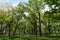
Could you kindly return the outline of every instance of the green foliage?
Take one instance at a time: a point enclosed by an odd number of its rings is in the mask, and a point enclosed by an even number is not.
[[[0,4],[1,8],[3,8],[3,9],[0,9],[0,26],[1,27],[0,30],[2,31],[2,34],[7,35],[10,33],[10,35],[14,35],[14,34],[34,34],[37,35],[37,34],[39,35],[40,33],[42,36],[45,36],[47,33],[49,36],[52,35],[54,32],[57,35],[56,33],[60,33],[60,29],[59,29],[60,28],[59,26],[60,26],[60,0],[29,0],[28,3],[25,3],[25,2],[20,2],[16,7],[14,7],[10,3],[7,3],[4,5],[4,2],[3,5]],[[21,40],[24,40],[25,39],[25,40],[40,40],[40,38],[36,38],[34,37],[34,38],[26,37],[24,39],[22,37]],[[49,11],[44,11],[44,7],[47,5],[48,6],[48,8],[50,8],[48,9]],[[14,38],[11,38],[12,40],[14,40]],[[3,40],[6,40],[5,38]],[[19,39],[16,39],[16,40],[19,40]],[[44,40],[44,39],[41,39],[41,40]],[[48,39],[45,39],[48,40]],[[3,5],[4,5],[4,6]],[[50,10],[49,9],[50,9]],[[43,35],[42,34],[43,34]],[[54,35],[53,35],[54,36]]]

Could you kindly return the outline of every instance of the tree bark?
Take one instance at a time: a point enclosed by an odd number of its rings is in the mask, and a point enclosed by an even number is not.
[[[42,35],[41,24],[41,18],[39,10],[40,10],[36,1],[36,6],[38,15],[39,27],[39,33],[41,37]]]
[[[50,19],[48,19],[48,32],[50,35],[50,25],[51,27],[50,23]]]
[[[14,32],[13,30],[13,35],[15,35],[16,31],[18,26],[16,26]]]
[[[18,25],[19,19],[17,19],[17,21],[15,29],[13,32],[13,35],[15,35],[17,29],[19,24]]]
[[[8,36],[10,36],[10,23],[7,24],[9,28],[9,32]]]
[[[42,35],[41,25],[41,21],[40,14],[38,11],[39,19],[39,31],[41,37]]]
[[[34,35],[37,35],[37,22],[35,17],[34,20],[35,18],[34,23]]]

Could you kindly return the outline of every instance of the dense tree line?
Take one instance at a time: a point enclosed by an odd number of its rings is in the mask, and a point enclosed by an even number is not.
[[[59,3],[60,5],[60,0],[29,0],[29,2],[27,3],[21,2],[15,7],[14,7],[9,3],[5,3],[7,4],[1,3],[4,5],[0,5],[1,9],[0,10],[0,34],[9,35],[9,36],[12,35],[16,35],[25,34],[38,35],[42,36],[43,35],[51,35],[56,36],[57,34],[60,35],[60,17],[59,19],[60,15],[60,7]],[[46,4],[49,9],[45,11],[45,8]]]

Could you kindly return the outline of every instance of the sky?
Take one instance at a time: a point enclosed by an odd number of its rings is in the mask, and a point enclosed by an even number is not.
[[[15,6],[20,2],[26,2],[27,4],[28,0],[0,0],[0,2],[7,3],[5,2],[9,2],[14,6]]]
[[[0,0],[0,2],[7,3],[5,2],[10,2],[14,7],[18,5],[20,1],[21,2],[25,2],[28,3],[28,0]],[[44,10],[46,11],[46,10],[50,11],[47,9],[49,9],[47,5],[46,5]]]

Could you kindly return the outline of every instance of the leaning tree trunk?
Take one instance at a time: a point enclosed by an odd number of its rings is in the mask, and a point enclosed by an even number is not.
[[[18,25],[19,19],[17,19],[17,21],[15,29],[13,32],[13,35],[15,35],[17,29],[19,25],[19,23]]]
[[[13,30],[13,35],[15,35],[18,25],[19,24],[17,24],[14,31]]]

